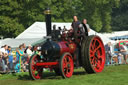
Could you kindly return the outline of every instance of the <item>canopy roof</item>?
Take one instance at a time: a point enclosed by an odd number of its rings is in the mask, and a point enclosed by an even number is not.
[[[32,38],[34,39],[29,38],[25,39],[14,39],[8,38],[10,39],[5,39],[1,41],[0,46],[2,46],[7,45],[12,47],[13,48],[19,47],[19,45],[21,45],[23,43],[27,44],[25,45],[27,46],[34,43],[35,42],[36,42],[40,40],[44,40],[43,39],[37,38]]]

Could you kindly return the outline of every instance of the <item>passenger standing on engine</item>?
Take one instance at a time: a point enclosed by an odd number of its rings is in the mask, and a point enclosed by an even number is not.
[[[88,37],[88,32],[90,31],[90,27],[87,23],[87,20],[85,19],[84,18],[82,22],[84,29],[83,29],[86,37],[87,35]]]

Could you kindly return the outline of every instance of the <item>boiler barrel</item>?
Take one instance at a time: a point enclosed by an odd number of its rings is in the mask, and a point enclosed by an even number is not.
[[[44,43],[41,47],[41,50],[45,52],[44,53],[43,55],[47,57],[52,57],[57,56],[55,57],[60,56],[64,53],[67,52],[71,53],[71,54],[75,52],[76,48],[76,44],[75,43],[61,42],[49,41],[48,39],[48,41]]]

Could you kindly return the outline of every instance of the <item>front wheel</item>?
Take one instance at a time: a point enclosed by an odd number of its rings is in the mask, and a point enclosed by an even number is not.
[[[39,66],[36,66],[36,64],[38,61],[39,63],[41,59],[39,55],[35,54],[31,56],[29,63],[29,73],[30,77],[34,80],[41,79],[43,70],[43,68]]]
[[[65,53],[61,56],[59,64],[60,72],[63,78],[70,78],[72,76],[74,69],[74,65],[72,57],[70,53]]]

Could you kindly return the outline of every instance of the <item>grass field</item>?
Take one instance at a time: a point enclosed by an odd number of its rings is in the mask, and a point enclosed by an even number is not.
[[[56,76],[54,72],[53,73],[45,72],[44,74],[44,78],[41,80],[34,81],[30,79],[29,75],[27,74],[29,73],[24,73],[10,74],[0,75],[0,85],[128,85],[128,65],[119,65],[117,66],[106,66],[103,72],[102,73],[92,74],[86,74],[88,73],[84,72],[84,69],[80,68],[82,69],[75,69],[74,75],[70,78],[68,79],[64,79],[60,76]]]

